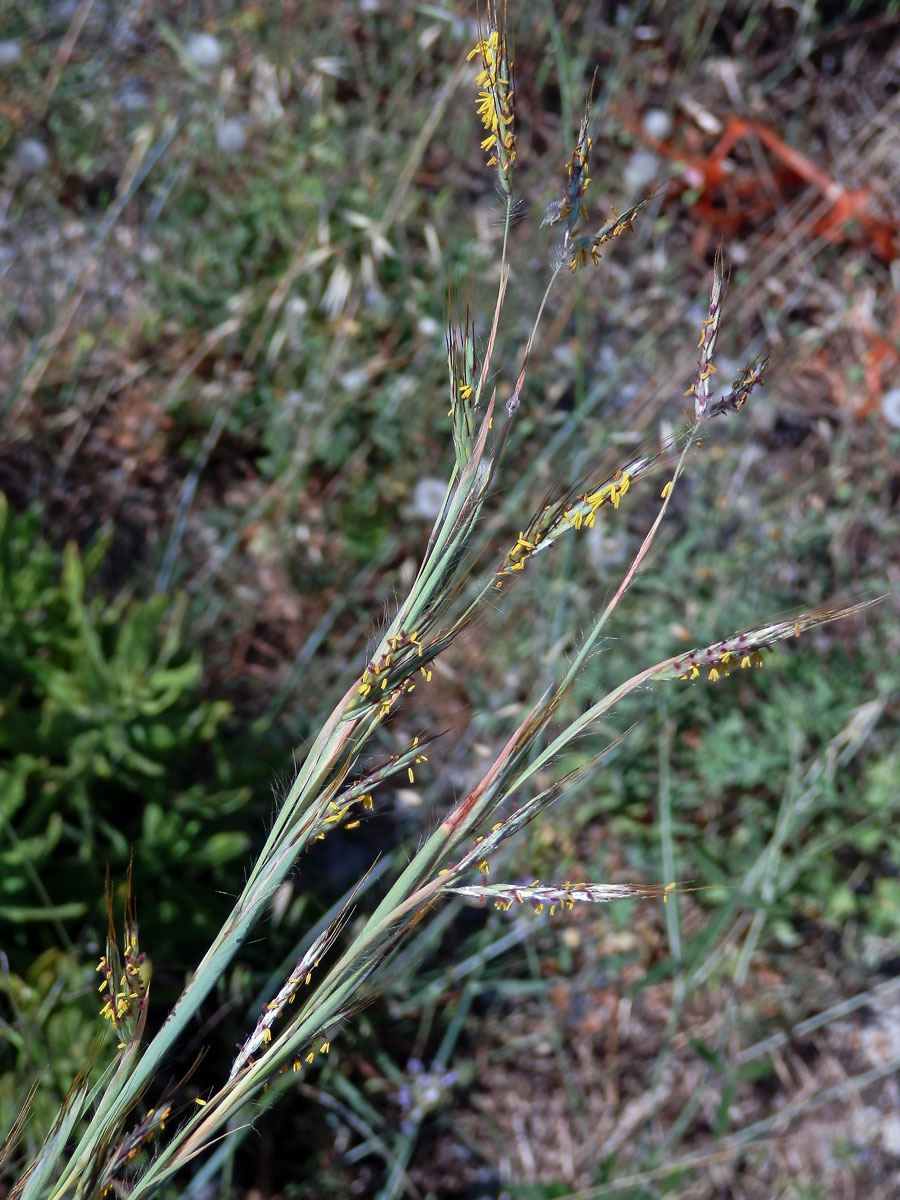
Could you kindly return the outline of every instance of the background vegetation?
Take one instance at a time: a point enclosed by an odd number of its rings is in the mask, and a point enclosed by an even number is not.
[[[220,922],[264,833],[290,757],[333,704],[408,576],[430,528],[435,483],[451,466],[443,333],[448,279],[469,302],[484,338],[499,259],[498,203],[474,118],[476,12],[465,4],[108,5],[83,1],[2,9],[2,379],[0,571],[0,1130],[9,1127],[32,1081],[40,1079],[28,1152],[98,1033],[95,963],[103,940],[106,864],[117,904],[132,852],[142,944],[154,963],[150,1026],[159,1022]],[[449,908],[440,943],[414,946],[395,984],[336,1043],[326,1068],[216,1158],[189,1194],[247,1195],[504,1195],[891,1196],[900,1147],[895,1074],[900,1054],[897,606],[894,600],[771,656],[764,672],[638,695],[600,736],[637,724],[610,764],[506,863],[507,876],[694,882],[707,888],[664,906],[631,903],[546,919]],[[668,179],[635,234],[557,292],[508,457],[504,509],[486,535],[513,538],[535,496],[678,426],[716,246],[733,265],[719,371],[754,349],[776,348],[768,387],[711,438],[676,501],[675,516],[572,704],[582,706],[633,667],[837,593],[897,592],[900,477],[900,306],[897,299],[898,13],[895,5],[545,4],[524,0],[509,13],[514,36],[522,218],[512,236],[514,311],[507,309],[507,388],[551,263],[554,230],[537,228],[559,185],[596,67],[592,204],[625,206]],[[657,495],[652,487],[518,591],[450,653],[419,707],[383,734],[387,752],[419,735],[443,734],[411,786],[387,793],[361,830],[329,838],[274,901],[266,947],[250,945],[223,981],[172,1080],[212,1047],[178,1095],[193,1096],[229,1059],[294,946],[380,853],[404,855],[496,746],[635,553]]]

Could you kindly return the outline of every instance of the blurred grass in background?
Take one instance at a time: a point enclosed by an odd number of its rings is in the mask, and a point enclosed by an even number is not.
[[[1,1129],[50,1063],[35,1127],[56,1107],[97,1031],[95,959],[103,934],[105,865],[117,891],[134,850],[138,919],[155,968],[151,1026],[203,950],[267,825],[272,784],[337,694],[411,570],[431,523],[435,487],[451,466],[444,337],[447,284],[467,297],[485,338],[502,228],[474,117],[475,12],[466,5],[109,5],[100,1],[3,7],[0,351],[3,488],[0,747]],[[518,850],[508,875],[693,881],[710,889],[672,903],[537,920],[449,909],[441,942],[415,945],[394,989],[340,1040],[315,1095],[308,1084],[215,1161],[221,1195],[401,1194],[405,1173],[422,1194],[604,1195],[630,1176],[633,1195],[884,1194],[900,1135],[884,1114],[900,1044],[898,794],[896,601],[854,623],[831,627],[773,657],[762,674],[647,694],[619,710],[607,734],[639,722],[608,768]],[[748,351],[777,348],[767,389],[711,438],[677,496],[675,517],[573,705],[640,664],[835,593],[897,592],[900,477],[900,309],[897,302],[898,6],[522,4],[513,8],[522,218],[512,236],[515,308],[507,311],[505,396],[553,255],[553,230],[537,230],[559,183],[596,67],[592,209],[626,205],[669,178],[636,235],[558,291],[506,462],[505,505],[484,537],[514,536],[541,493],[678,426],[714,251],[722,241],[733,275],[718,359],[723,380]],[[417,839],[550,673],[638,547],[656,496],[651,484],[590,535],[560,549],[556,573],[530,578],[457,648],[396,737],[445,732],[417,786],[382,798],[381,815],[306,863],[273,903],[272,932],[287,959],[298,939],[375,857]],[[211,1041],[227,1058],[278,963],[249,944],[184,1058]],[[843,221],[811,166],[860,200]],[[719,159],[712,152],[734,118],[754,127]],[[868,993],[866,1020],[834,1007]]]

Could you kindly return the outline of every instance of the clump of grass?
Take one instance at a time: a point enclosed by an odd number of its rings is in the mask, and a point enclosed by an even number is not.
[[[629,896],[669,898],[680,887],[674,880],[639,885],[577,881],[488,882],[491,858],[510,839],[601,766],[610,745],[547,785],[542,773],[627,695],[651,685],[700,679],[716,682],[734,670],[760,667],[765,650],[861,606],[836,605],[769,622],[655,662],[631,674],[558,728],[561,708],[647,558],[700,436],[717,418],[740,413],[762,379],[766,360],[749,361],[725,390],[716,395],[714,354],[726,290],[725,266],[716,259],[707,318],[701,323],[697,368],[685,393],[695,406],[680,435],[632,457],[614,472],[585,478],[539,499],[496,565],[486,567],[479,549],[481,524],[503,470],[503,452],[522,406],[528,404],[529,361],[552,290],[569,274],[598,265],[606,245],[631,231],[650,197],[592,227],[587,202],[592,141],[590,100],[566,166],[562,192],[544,224],[563,227],[550,274],[507,395],[501,395],[494,359],[509,289],[508,236],[515,210],[515,85],[505,10],[492,3],[472,55],[479,62],[477,110],[486,134],[482,143],[503,204],[503,237],[496,302],[485,347],[480,350],[471,318],[450,314],[448,349],[450,404],[455,459],[446,492],[415,578],[364,665],[315,736],[275,816],[268,838],[227,918],[156,1036],[142,1044],[151,990],[130,905],[126,909],[122,951],[112,923],[100,966],[103,1014],[113,1026],[118,1055],[108,1074],[94,1081],[89,1065],[78,1075],[41,1149],[12,1192],[20,1200],[124,1194],[146,1198],[213,1145],[247,1105],[328,1054],[342,1027],[386,983],[401,947],[440,901],[458,894],[505,909],[527,901],[538,911]],[[137,1114],[168,1055],[306,850],[338,827],[351,828],[374,806],[373,793],[388,780],[413,779],[429,748],[419,737],[374,768],[365,759],[377,731],[431,681],[434,662],[478,619],[496,619],[498,602],[527,571],[538,570],[557,541],[593,527],[601,508],[617,512],[633,488],[665,470],[657,510],[635,555],[567,667],[530,706],[474,786],[444,814],[369,914],[348,923],[358,904],[356,892],[303,953],[270,1000],[215,1091],[185,1113],[167,1096]],[[142,1153],[151,1141],[160,1144],[155,1158]]]

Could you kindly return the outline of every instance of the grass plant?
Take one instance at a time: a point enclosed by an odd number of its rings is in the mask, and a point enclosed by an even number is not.
[[[515,288],[509,237],[516,221],[516,87],[505,10],[490,5],[475,48],[482,144],[501,205],[502,241],[496,268],[497,292],[485,338],[474,310],[451,295],[446,347],[454,463],[444,498],[410,588],[378,635],[365,663],[311,740],[230,913],[157,1034],[144,1038],[152,985],[130,899],[118,934],[113,908],[100,974],[103,1008],[118,1048],[108,1071],[80,1071],[54,1124],[11,1194],[23,1200],[127,1194],[137,1200],[205,1168],[201,1156],[215,1156],[222,1138],[249,1123],[255,1110],[302,1081],[348,1024],[404,970],[446,903],[458,896],[507,911],[520,905],[547,912],[629,896],[661,900],[682,996],[691,976],[715,969],[713,947],[688,947],[671,898],[680,892],[668,743],[659,744],[661,879],[644,884],[557,878],[555,882],[490,878],[492,860],[504,862],[507,841],[533,822],[553,822],[552,806],[585,786],[621,741],[614,734],[600,751],[583,751],[585,734],[648,689],[689,688],[694,680],[714,684],[743,669],[757,671],[771,647],[862,609],[862,604],[824,605],[653,658],[608,690],[594,682],[619,607],[649,575],[651,551],[691,468],[699,441],[712,442],[723,422],[746,416],[766,367],[766,358],[753,357],[720,389],[715,362],[727,284],[725,264],[717,257],[692,374],[677,387],[676,406],[692,405],[680,434],[631,452],[616,466],[550,486],[528,479],[527,440],[515,436],[533,401],[532,361],[555,297],[576,276],[599,267],[610,244],[632,231],[653,201],[652,195],[603,219],[589,216],[589,189],[595,118],[588,98],[557,197],[542,224],[549,244],[556,242],[549,278],[508,379],[499,351]],[[272,992],[217,1089],[187,1106],[181,1089],[172,1097],[161,1082],[169,1057],[251,934],[257,936],[285,880],[303,875],[304,856],[314,844],[371,817],[382,785],[414,779],[427,757],[444,754],[444,745],[413,737],[400,752],[378,762],[379,735],[400,712],[408,723],[442,656],[467,634],[503,620],[508,597],[602,519],[615,521],[640,489],[651,490],[655,509],[620,579],[563,667],[532,698],[472,787],[440,814],[407,863],[385,870],[380,899],[370,905],[366,876],[310,940]],[[786,789],[774,831],[748,870],[739,892],[775,904],[780,855],[814,799],[812,763]],[[532,485],[531,497],[516,492],[518,531],[493,564],[484,537],[500,507],[497,492],[521,474]],[[179,554],[177,521],[161,567],[160,588],[168,586]],[[232,419],[246,419],[235,392],[213,426],[215,442]],[[753,917],[735,971],[742,981],[761,926]],[[40,345],[22,385],[25,398],[37,388],[45,363]],[[406,1165],[402,1151],[393,1159],[386,1191],[397,1195]],[[273,443],[273,478],[289,469]],[[245,350],[253,361],[264,339],[260,332]],[[274,317],[274,306],[258,316],[257,333]],[[311,265],[305,261],[287,266],[286,280]],[[223,339],[235,332],[226,319],[216,330]],[[336,267],[329,286],[337,293],[343,278]],[[733,912],[723,885],[722,916]],[[435,1066],[449,1066],[444,1045]]]

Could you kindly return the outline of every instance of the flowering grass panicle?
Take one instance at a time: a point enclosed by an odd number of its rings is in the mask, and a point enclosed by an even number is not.
[[[696,375],[684,396],[693,396],[695,416],[698,422],[703,420],[708,414],[712,391],[712,379],[717,371],[713,358],[719,331],[726,285],[725,275],[722,263],[721,252],[717,252],[707,318],[702,321],[698,346],[699,354]]]
[[[588,214],[583,198],[590,182],[589,169],[592,139],[589,134],[591,111],[591,101],[589,96],[577,139],[569,161],[566,166],[567,178],[562,196],[549,203],[542,227],[565,221],[564,243],[567,248],[580,229],[580,220],[588,220]]]
[[[99,1014],[115,1028],[121,1049],[139,1040],[145,1023],[149,988],[150,969],[145,954],[139,950],[138,928],[133,909],[131,887],[131,870],[125,883],[124,948],[120,952],[114,923],[109,879],[107,879],[107,897],[108,931],[105,951],[96,968],[102,979],[98,989],[102,994],[103,1004]]]
[[[516,138],[514,128],[514,92],[513,65],[509,50],[506,3],[490,0],[487,13],[487,26],[478,42],[468,55],[468,59],[481,58],[482,68],[477,77],[478,93],[477,112],[486,133],[481,145],[488,154],[487,165],[496,168],[501,189],[507,195],[511,194],[511,173],[516,154]]]
[[[768,651],[777,643],[803,634],[814,628],[861,611],[879,603],[882,597],[848,605],[828,605],[802,613],[794,619],[765,624],[753,629],[735,634],[702,648],[690,650],[667,663],[657,676],[659,680],[673,678],[695,681],[705,670],[710,683],[725,678],[735,669],[763,667],[763,651]]]
[[[615,900],[631,898],[666,898],[677,890],[676,885],[593,884],[586,882],[566,882],[562,884],[542,884],[537,881],[525,884],[485,884],[464,886],[450,889],[455,894],[484,902],[493,901],[494,907],[507,912],[516,905],[528,904],[538,916],[546,911],[551,917],[559,910],[572,910],[576,903],[607,903]]]

